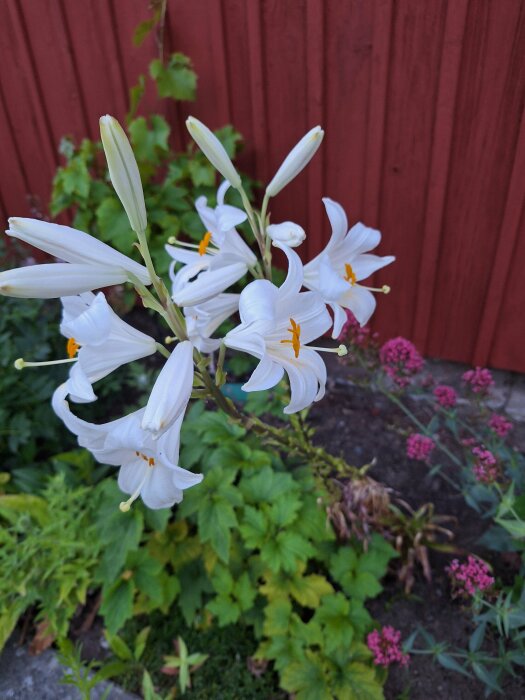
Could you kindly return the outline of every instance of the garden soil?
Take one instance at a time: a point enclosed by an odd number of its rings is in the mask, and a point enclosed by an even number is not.
[[[515,570],[513,555],[499,555],[483,549],[477,542],[489,523],[466,505],[462,496],[438,475],[429,478],[427,465],[407,458],[405,452],[406,435],[410,425],[405,415],[383,395],[349,382],[349,369],[336,361],[328,369],[329,383],[326,397],[312,408],[309,419],[316,430],[315,442],[336,455],[341,455],[349,463],[359,467],[376,460],[368,474],[393,489],[393,497],[398,496],[415,509],[426,503],[433,502],[436,514],[454,516],[455,521],[444,525],[455,532],[453,542],[459,553],[453,555],[430,551],[429,555],[432,572],[432,582],[426,582],[421,570],[417,570],[414,588],[407,596],[394,573],[387,578],[383,593],[368,605],[371,613],[382,625],[391,625],[400,630],[404,640],[421,624],[436,640],[466,649],[473,629],[468,613],[457,600],[452,600],[445,568],[453,556],[464,557],[468,553],[475,553],[489,561],[503,580],[510,580]],[[413,700],[479,700],[484,697],[484,686],[479,682],[447,670],[432,661],[430,656],[412,656],[409,669],[391,668],[385,690],[386,700],[394,700],[402,696]],[[503,682],[504,693],[515,700],[525,698],[525,676]],[[525,444],[525,424],[515,426],[511,440],[518,448]],[[422,418],[423,406],[414,401],[410,407]],[[453,477],[453,467],[445,467]]]

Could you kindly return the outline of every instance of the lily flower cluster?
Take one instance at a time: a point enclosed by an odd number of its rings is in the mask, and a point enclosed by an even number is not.
[[[320,351],[346,354],[345,345],[329,348],[310,345],[331,329],[332,338],[337,339],[350,311],[361,325],[367,323],[377,304],[373,292],[389,293],[388,285],[376,289],[362,284],[366,278],[395,259],[391,256],[379,257],[369,253],[380,243],[381,233],[358,222],[350,229],[342,206],[328,198],[322,199],[333,232],[324,250],[304,266],[295,249],[306,239],[306,233],[296,222],[269,223],[268,202],[301,172],[319,148],[325,132],[318,126],[309,131],[288,154],[266,189],[260,213],[252,208],[235,167],[218,139],[204,124],[190,116],[186,126],[196,143],[223,178],[214,206],[201,196],[194,204],[203,226],[202,240],[194,245],[171,237],[165,248],[171,259],[171,291],[155,271],[147,243],[147,216],[138,166],[124,130],[112,116],[100,119],[101,136],[111,180],[129,219],[144,264],[140,264],[89,235],[69,227],[32,219],[11,218],[6,233],[47,253],[57,261],[0,272],[0,295],[28,298],[60,298],[63,309],[60,331],[66,339],[66,358],[37,363],[20,358],[15,363],[16,369],[69,362],[68,378],[55,391],[51,405],[57,415],[99,462],[120,467],[118,482],[121,490],[131,496],[119,506],[125,512],[140,495],[149,508],[165,508],[182,500],[184,490],[203,479],[179,465],[180,428],[191,396],[208,396],[235,418],[239,412],[220,390],[225,378],[222,364],[227,349],[251,354],[260,361],[243,388],[247,392],[271,389],[287,375],[291,398],[283,412],[296,413],[324,397],[327,373]],[[72,412],[70,404],[96,401],[95,384],[122,365],[158,352],[166,359],[144,408],[102,425],[86,422]],[[133,285],[144,305],[158,312],[170,330],[163,344],[129,325],[112,310],[101,288],[124,283]],[[281,249],[289,266],[285,281],[278,287],[272,282],[272,247]],[[221,337],[213,337],[227,318],[238,317],[238,324]],[[238,190],[244,209],[226,203],[229,188]],[[238,227],[249,226],[259,250],[254,251]],[[208,355],[219,351],[214,377]],[[230,288],[245,283],[240,292]],[[166,345],[177,343],[171,353]]]

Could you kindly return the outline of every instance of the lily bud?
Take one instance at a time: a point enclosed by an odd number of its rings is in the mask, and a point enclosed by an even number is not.
[[[194,140],[207,158],[225,179],[226,178],[233,187],[239,189],[241,186],[241,179],[226,151],[216,136],[212,133],[210,129],[197,119],[191,116],[186,121],[187,129]]]
[[[138,166],[132,148],[124,131],[116,119],[107,115],[100,118],[100,129],[102,142],[108,165],[111,180],[115,190],[126,212],[132,228],[136,233],[145,231],[147,224],[147,219],[143,191]]]
[[[320,145],[324,136],[324,132],[320,126],[316,126],[307,133],[296,145],[290,152],[283,162],[266,189],[266,194],[271,197],[277,195],[291,180],[297,176],[313,157]]]
[[[295,223],[287,221],[279,224],[273,224],[267,227],[267,232],[274,243],[280,243],[290,247],[297,247],[305,240],[306,236],[304,229],[302,227]]]

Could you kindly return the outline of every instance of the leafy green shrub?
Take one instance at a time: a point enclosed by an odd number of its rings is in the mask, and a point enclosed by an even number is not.
[[[181,462],[190,466],[197,463],[207,477],[179,506],[176,519],[168,522],[168,512],[131,510],[124,518],[118,510],[99,512],[99,535],[105,552],[97,576],[105,581],[102,610],[109,630],[114,634],[133,614],[167,611],[175,598],[187,625],[217,623],[221,628],[237,623],[251,626],[260,643],[255,657],[272,661],[280,674],[282,687],[300,698],[381,698],[381,684],[363,640],[373,623],[364,602],[382,591],[380,582],[395,551],[379,536],[373,536],[366,552],[360,544],[339,545],[317,500],[321,492],[308,467],[288,461],[285,465],[278,453],[262,449],[258,439],[217,412],[205,412],[200,404],[194,405],[184,423]],[[151,535],[143,535],[144,517],[165,520]]]

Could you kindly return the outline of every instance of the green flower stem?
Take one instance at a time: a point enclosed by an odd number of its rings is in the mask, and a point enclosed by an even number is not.
[[[396,395],[390,392],[378,382],[377,385],[380,391],[392,402],[400,408],[421,431],[424,434],[429,437],[432,436],[425,425],[410,411]],[[443,445],[439,439],[433,438],[437,447],[452,460],[455,464],[461,468],[465,465],[447,448]]]

